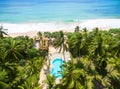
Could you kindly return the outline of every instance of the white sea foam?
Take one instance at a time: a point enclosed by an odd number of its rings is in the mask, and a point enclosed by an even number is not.
[[[55,22],[49,23],[22,23],[18,24],[6,23],[0,23],[1,24],[2,24],[4,28],[8,29],[8,33],[20,33],[27,32],[35,30],[40,31],[47,31],[51,32],[60,30],[69,31],[74,31],[74,29],[76,26],[80,26],[82,28],[86,27],[87,28],[90,30],[96,27],[98,27],[102,29],[116,28],[120,28],[120,19],[94,19],[92,20],[86,20],[81,22],[77,22],[63,23],[56,23],[58,22],[54,23]]]

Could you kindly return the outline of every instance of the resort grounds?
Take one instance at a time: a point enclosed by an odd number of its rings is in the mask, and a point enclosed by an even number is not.
[[[36,24],[9,24],[3,23],[0,28],[0,84],[0,88],[3,89],[119,89],[120,83],[120,26],[120,19],[101,19],[97,20],[89,20],[84,23],[66,23],[61,25],[61,23],[54,25],[49,25],[45,23],[40,26],[40,23]],[[17,33],[17,31],[21,31],[21,33]],[[38,43],[36,48],[36,42]],[[8,30],[8,33],[5,31]]]

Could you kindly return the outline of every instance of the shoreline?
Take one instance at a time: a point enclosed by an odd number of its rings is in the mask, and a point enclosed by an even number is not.
[[[0,22],[1,25],[6,29],[8,29],[8,34],[19,33],[17,34],[22,33],[27,33],[35,31],[39,31],[44,32],[46,31],[51,32],[62,30],[68,32],[74,32],[75,27],[77,26],[81,27],[79,28],[82,29],[86,27],[89,31],[96,27],[97,27],[103,30],[109,30],[111,28],[120,28],[120,19],[91,19],[89,20],[80,21],[72,22],[48,22],[44,23],[46,22],[31,23],[19,23],[21,24],[6,23]]]

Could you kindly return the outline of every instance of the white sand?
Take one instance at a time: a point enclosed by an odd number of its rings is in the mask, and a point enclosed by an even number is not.
[[[82,22],[79,26],[83,28],[85,27],[91,30],[92,29],[96,27],[100,28],[104,30],[107,30],[111,28],[120,28],[120,19],[95,19],[93,20],[89,20]]]
[[[107,29],[114,28],[120,28],[120,19],[95,19],[91,20],[86,20],[81,22],[77,22],[63,23],[58,22],[60,23],[55,22],[57,23],[53,22],[55,23],[21,23],[17,24],[7,23],[0,23],[1,24],[5,27],[4,28],[8,29],[8,33],[23,33],[31,31],[47,31],[51,32],[60,30],[67,31],[74,31],[74,30],[76,26],[80,26],[82,28],[86,27],[87,28],[90,30],[96,27],[98,27],[105,30]]]

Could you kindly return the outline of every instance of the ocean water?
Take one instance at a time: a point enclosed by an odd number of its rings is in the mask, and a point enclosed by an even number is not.
[[[19,23],[36,22],[69,22],[80,21],[90,19],[105,19],[103,18],[110,19],[114,18],[112,19],[120,18],[120,0],[0,0],[0,22],[15,23]]]

